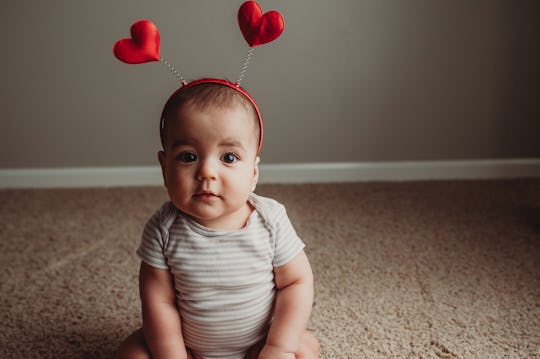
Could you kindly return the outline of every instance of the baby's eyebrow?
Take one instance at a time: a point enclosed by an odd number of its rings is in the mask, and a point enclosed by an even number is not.
[[[245,145],[240,140],[233,138],[226,138],[219,142],[219,146],[222,147],[231,147],[238,148],[243,150],[245,149]],[[184,139],[178,139],[173,141],[170,147],[172,149],[183,146],[193,146],[196,144],[195,141],[191,141],[188,139],[182,138]]]
[[[191,145],[193,144],[189,141],[185,139],[177,139],[179,140],[175,140],[171,145],[170,148],[173,149],[182,146],[186,146]]]
[[[231,138],[227,138],[220,142],[220,146],[225,147],[235,147],[244,148],[244,146],[242,142],[238,140]]]

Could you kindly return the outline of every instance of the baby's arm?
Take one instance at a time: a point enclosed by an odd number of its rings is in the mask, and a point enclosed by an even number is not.
[[[174,287],[170,272],[164,269],[158,269],[150,266],[143,262],[141,265],[139,281],[142,306],[143,324],[144,337],[153,358],[173,358],[186,359],[187,355],[181,331],[180,317],[176,307]]]
[[[282,266],[274,268],[275,282],[278,290],[277,295],[273,321],[271,325],[266,343],[261,352],[259,357],[260,359],[267,358],[275,359],[280,358],[295,358],[294,353],[298,352],[301,337],[305,333],[312,307],[313,299],[313,277],[310,265],[304,251],[301,251],[293,260]]]

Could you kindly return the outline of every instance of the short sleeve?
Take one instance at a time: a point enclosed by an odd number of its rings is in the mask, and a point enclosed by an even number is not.
[[[275,268],[286,264],[296,257],[297,254],[306,246],[299,237],[286,213],[286,209],[283,205],[279,204],[275,210],[273,218],[274,217],[275,222],[273,225],[274,230],[275,246],[274,258],[272,264]]]
[[[140,245],[136,252],[140,259],[147,264],[153,267],[163,269],[169,269],[166,258],[164,254],[164,250],[167,239],[167,233],[164,233],[163,228],[162,221],[166,205],[165,205],[153,215],[146,224],[144,228]]]

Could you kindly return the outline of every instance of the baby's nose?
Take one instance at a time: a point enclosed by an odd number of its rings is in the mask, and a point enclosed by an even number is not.
[[[216,166],[215,161],[214,161],[210,159],[202,159],[204,160],[200,160],[197,175],[197,179],[202,181],[203,180],[215,180],[217,177],[217,170]]]

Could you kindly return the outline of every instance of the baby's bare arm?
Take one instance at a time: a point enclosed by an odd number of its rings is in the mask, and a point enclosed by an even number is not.
[[[145,340],[151,352],[152,358],[171,358],[186,359],[187,355],[182,335],[181,328],[180,317],[176,307],[175,298],[175,293],[171,276],[168,270],[154,268],[142,262],[140,270],[140,275],[139,280],[143,319],[143,331]]]
[[[299,349],[302,337],[305,334],[307,325],[311,312],[313,300],[313,276],[309,262],[303,250],[290,262],[283,266],[274,269],[276,287],[278,288],[274,317],[265,346],[261,352],[259,358],[294,358]]]

